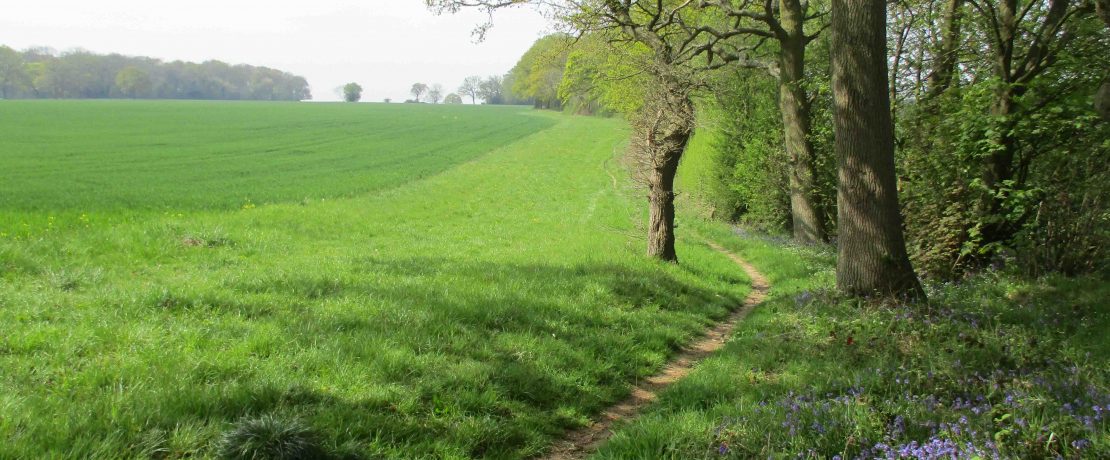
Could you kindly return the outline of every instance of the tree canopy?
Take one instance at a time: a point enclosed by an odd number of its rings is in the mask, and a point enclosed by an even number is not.
[[[233,65],[218,61],[194,63],[180,61],[166,62],[152,58],[123,56],[118,54],[101,55],[81,50],[60,53],[44,48],[34,48],[20,52],[0,45],[0,98],[146,98],[169,99],[260,100],[311,100],[309,85],[305,78],[275,69],[241,64]]]
[[[363,88],[358,83],[353,82],[345,84],[342,90],[345,102],[357,102],[361,99]]]

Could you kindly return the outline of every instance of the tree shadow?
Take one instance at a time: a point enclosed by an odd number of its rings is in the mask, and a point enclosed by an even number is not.
[[[740,305],[742,300],[703,280],[748,281],[711,273],[707,269],[588,263],[569,264],[505,263],[426,257],[391,259],[364,256],[326,273],[275,274],[258,279],[233,281],[226,288],[246,294],[273,293],[309,307],[264,318],[281,329],[287,351],[327,351],[326,362],[291,363],[288,379],[277,381],[243,376],[221,391],[193,393],[181,416],[232,422],[248,415],[277,412],[304,414],[340,453],[389,456],[398,449],[444,456],[442,449],[459,449],[470,457],[520,457],[538,453],[554,437],[625,396],[634,381],[653,373],[677,348],[701,334],[705,325]],[[311,386],[317,372],[334,372],[337,366],[353,366],[370,387],[396,389],[385,396],[361,397]],[[343,304],[347,309],[324,307]]]

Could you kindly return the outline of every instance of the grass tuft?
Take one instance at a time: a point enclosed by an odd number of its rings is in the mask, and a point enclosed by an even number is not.
[[[257,417],[246,418],[235,423],[234,427],[223,435],[219,442],[218,457],[228,460],[314,460],[327,458],[326,452],[320,445],[319,437],[299,419],[283,418],[270,414],[265,414]]]

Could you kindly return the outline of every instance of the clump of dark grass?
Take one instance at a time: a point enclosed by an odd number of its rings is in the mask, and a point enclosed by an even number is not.
[[[218,455],[221,459],[236,460],[311,460],[328,458],[326,451],[321,447],[319,438],[313,430],[298,419],[283,418],[267,414],[261,416],[243,419],[236,423],[233,428],[225,433],[219,442]]]
[[[188,247],[216,248],[223,247],[233,247],[236,242],[220,229],[191,233],[184,236],[181,240],[181,244]]]

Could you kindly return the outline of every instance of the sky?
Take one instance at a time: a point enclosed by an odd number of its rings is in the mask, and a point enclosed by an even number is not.
[[[438,17],[426,9],[423,0],[317,0],[296,2],[279,0],[197,0],[168,2],[145,0],[38,0],[6,3],[0,16],[0,44],[20,50],[33,46],[45,46],[61,51],[80,48],[103,54],[111,53],[198,62],[214,59],[230,63],[268,66],[307,78],[315,101],[340,100],[339,86],[354,81],[364,87],[363,101],[405,100],[413,83],[442,84],[447,94],[456,90],[466,76],[507,73],[534,41],[553,29],[540,13],[524,7],[497,12],[493,28],[480,43],[470,33],[489,16],[474,9]]]

